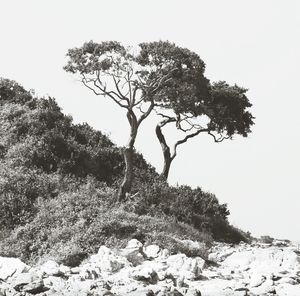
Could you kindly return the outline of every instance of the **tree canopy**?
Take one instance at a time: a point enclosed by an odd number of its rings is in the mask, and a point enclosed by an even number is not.
[[[123,181],[120,187],[119,199],[123,200],[130,191],[132,186],[133,174],[132,156],[137,135],[140,125],[150,114],[154,108],[172,108],[178,112],[182,112],[187,108],[191,107],[185,96],[186,91],[196,97],[208,96],[208,80],[203,76],[205,65],[198,55],[187,49],[179,47],[172,43],[163,41],[146,43],[140,43],[138,49],[125,47],[118,42],[112,41],[97,43],[91,41],[84,43],[82,47],[70,49],[67,54],[69,59],[64,69],[68,72],[79,75],[82,83],[96,95],[104,96],[115,102],[118,106],[127,110],[127,117],[130,128],[128,143],[123,150],[126,167]]]

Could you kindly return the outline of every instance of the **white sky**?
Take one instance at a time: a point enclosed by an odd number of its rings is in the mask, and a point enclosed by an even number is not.
[[[65,113],[72,115],[77,123],[84,121],[109,134],[117,144],[122,145],[126,142],[127,122],[118,107],[102,98],[94,96],[70,75],[62,70],[68,48],[81,45],[86,41],[118,40],[127,45],[134,45],[144,41],[168,40],[197,52],[207,65],[206,76],[212,80],[223,80],[249,88],[248,96],[253,104],[252,112],[256,118],[252,134],[247,138],[237,137],[232,141],[215,144],[210,137],[203,135],[180,147],[178,158],[174,160],[169,182],[198,186],[217,195],[220,201],[228,203],[231,214],[230,222],[256,235],[266,234],[300,241],[300,156],[299,76],[300,62],[300,1],[258,0],[194,0],[179,1],[173,0],[82,1],[44,0],[11,1],[0,0],[0,76],[15,80],[28,89],[33,88],[40,94],[48,94],[56,98]],[[137,149],[144,154],[145,158],[160,170],[162,159],[159,145],[154,135],[153,121],[149,121],[143,125],[138,138]]]

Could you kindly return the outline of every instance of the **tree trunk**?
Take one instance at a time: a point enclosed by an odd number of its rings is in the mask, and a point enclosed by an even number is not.
[[[125,172],[124,177],[119,190],[118,200],[121,201],[125,199],[126,198],[126,194],[130,192],[132,186],[133,176],[133,147],[125,147],[123,151],[123,153],[125,164]]]
[[[133,112],[128,112],[127,115],[131,128],[129,141],[127,146],[123,149],[123,153],[125,164],[125,170],[124,177],[119,189],[118,198],[119,201],[122,201],[126,199],[126,194],[130,192],[131,190],[133,178],[133,162],[134,146],[137,134],[138,128],[138,126],[136,118]]]
[[[156,134],[159,141],[161,145],[164,159],[164,164],[163,169],[160,175],[166,180],[168,179],[171,164],[173,160],[173,159],[171,156],[170,149],[166,142],[164,135],[162,133],[161,127],[162,126],[158,125],[156,127]]]

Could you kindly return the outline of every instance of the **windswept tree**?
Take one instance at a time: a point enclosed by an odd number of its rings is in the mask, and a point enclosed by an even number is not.
[[[157,113],[163,118],[156,126],[156,135],[161,145],[164,158],[164,165],[161,175],[166,179],[168,178],[170,167],[177,154],[178,147],[186,142],[190,139],[204,133],[210,135],[217,144],[227,139],[232,139],[236,133],[245,137],[251,132],[251,127],[254,123],[252,114],[247,109],[252,106],[246,95],[247,90],[236,85],[232,86],[223,81],[208,86],[208,92],[205,97],[198,92],[196,84],[187,91],[179,86],[174,99],[175,102],[180,102],[180,109],[176,103],[168,106],[160,112]],[[171,152],[170,147],[163,132],[163,128],[173,123],[177,129],[183,133],[182,138],[176,141]],[[167,111],[172,111],[171,116]]]
[[[126,48],[119,43],[113,41],[98,43],[90,42],[84,43],[82,47],[70,49],[67,54],[69,59],[67,65],[63,68],[68,72],[79,75],[82,83],[96,95],[105,97],[113,101],[121,108],[126,110],[127,117],[130,128],[128,143],[123,149],[125,164],[125,172],[123,181],[120,187],[119,196],[119,200],[124,199],[127,193],[131,190],[133,178],[133,159],[134,147],[139,127],[144,120],[148,117],[155,107],[167,105],[171,105],[169,101],[177,87],[177,83],[189,84],[190,79],[198,80],[195,83],[206,90],[208,81],[203,77],[204,65],[202,61],[197,55],[186,49],[178,47],[174,44],[169,42],[158,42],[142,43],[135,51],[131,48]],[[175,97],[177,101],[178,96]]]

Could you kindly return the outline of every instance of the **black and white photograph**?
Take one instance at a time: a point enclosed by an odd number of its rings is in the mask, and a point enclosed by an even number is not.
[[[300,1],[296,0],[151,0],[0,0],[0,296],[300,296],[300,73]]]

